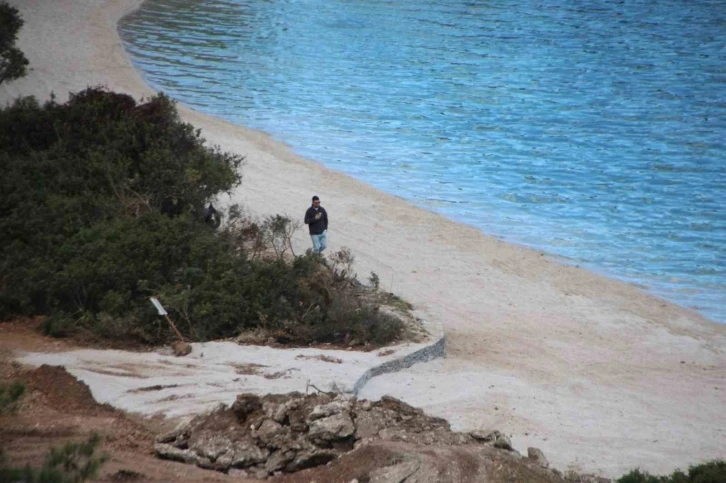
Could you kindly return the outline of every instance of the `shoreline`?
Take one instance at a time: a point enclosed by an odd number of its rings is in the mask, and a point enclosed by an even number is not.
[[[293,154],[288,147],[261,133],[196,112],[178,103],[181,119],[201,129],[209,144],[247,156],[242,185],[230,198],[257,215],[286,214],[297,220],[315,191],[331,214],[331,251],[347,245],[356,256],[356,269],[363,280],[371,270],[379,275],[382,287],[402,296],[426,313],[426,318],[442,322],[447,338],[448,357],[372,383],[366,394],[390,393],[437,416],[447,417],[456,429],[499,429],[511,435],[515,448],[539,447],[555,467],[618,476],[637,466],[660,474],[708,459],[726,456],[721,446],[726,434],[726,324],[711,322],[694,312],[653,296],[632,285],[565,264],[532,249],[504,242],[469,225],[460,224]],[[58,0],[54,2],[11,0],[26,21],[17,42],[31,62],[28,77],[0,86],[1,106],[21,95],[36,95],[42,103],[54,91],[59,102],[90,85],[103,85],[139,99],[154,94],[133,66],[116,30],[121,17],[140,7],[142,0]],[[295,239],[295,252],[308,248],[309,238],[300,230]]]

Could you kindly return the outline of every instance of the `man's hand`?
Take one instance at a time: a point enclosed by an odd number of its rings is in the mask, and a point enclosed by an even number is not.
[[[316,214],[315,217],[316,220],[320,219],[322,215],[323,214],[319,212],[319,213]]]

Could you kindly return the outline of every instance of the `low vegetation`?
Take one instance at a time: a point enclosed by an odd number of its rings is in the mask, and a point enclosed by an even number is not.
[[[198,131],[179,120],[174,103],[162,94],[140,104],[127,95],[91,88],[74,95],[63,105],[52,100],[43,105],[27,97],[0,111],[0,162],[5,170],[0,181],[0,245],[0,319],[16,315],[46,315],[45,332],[60,337],[80,331],[102,337],[154,344],[165,342],[171,335],[168,327],[149,302],[149,296],[158,296],[185,337],[199,341],[231,337],[256,329],[280,343],[305,344],[316,342],[352,345],[383,345],[401,336],[402,322],[377,307],[383,299],[369,296],[378,291],[360,284],[350,268],[354,257],[345,250],[326,258],[312,253],[293,254],[290,240],[298,224],[280,215],[257,221],[235,206],[230,209],[221,231],[205,222],[204,211],[217,195],[238,187],[243,158],[208,147]]]
[[[107,455],[97,455],[96,450],[101,438],[98,434],[92,434],[87,441],[79,442],[70,442],[60,447],[52,448],[46,458],[42,467],[36,469],[31,467],[19,468],[9,467],[5,461],[0,460],[0,481],[4,482],[43,483],[80,483],[95,476],[103,463],[107,460]]]
[[[696,465],[690,467],[687,473],[677,470],[670,475],[662,476],[656,476],[636,469],[616,480],[617,483],[722,483],[726,482],[726,460],[716,460]]]
[[[19,381],[14,381],[6,383],[0,383],[0,416],[14,412],[17,408],[19,401],[25,393],[26,388],[24,384]]]

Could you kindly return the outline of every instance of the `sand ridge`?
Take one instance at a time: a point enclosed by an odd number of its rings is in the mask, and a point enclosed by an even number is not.
[[[230,197],[260,215],[283,213],[300,219],[312,194],[319,194],[331,218],[329,242],[332,248],[351,247],[361,279],[375,270],[385,288],[398,293],[445,327],[448,357],[399,373],[373,379],[362,395],[392,394],[437,416],[447,417],[456,430],[496,428],[511,434],[515,448],[540,447],[555,466],[615,476],[637,466],[660,473],[726,454],[726,325],[711,323],[693,312],[652,296],[632,286],[562,263],[539,252],[503,242],[377,190],[347,176],[300,157],[266,135],[181,107],[182,119],[200,128],[208,142],[247,157],[242,186]],[[26,78],[0,85],[0,105],[20,95],[35,95],[44,101],[53,91],[59,101],[88,86],[101,85],[142,98],[154,94],[131,63],[117,34],[117,21],[141,4],[141,0],[9,0],[21,10],[25,22],[18,44],[29,58],[32,70]],[[301,230],[295,241],[296,251],[303,251],[311,242]]]

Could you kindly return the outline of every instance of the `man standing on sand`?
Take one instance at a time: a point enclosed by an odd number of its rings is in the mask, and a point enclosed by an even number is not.
[[[312,206],[305,212],[304,222],[309,225],[309,232],[312,240],[314,253],[322,253],[326,247],[327,238],[328,218],[327,213],[324,208],[320,204],[320,200],[318,196],[312,196]]]

